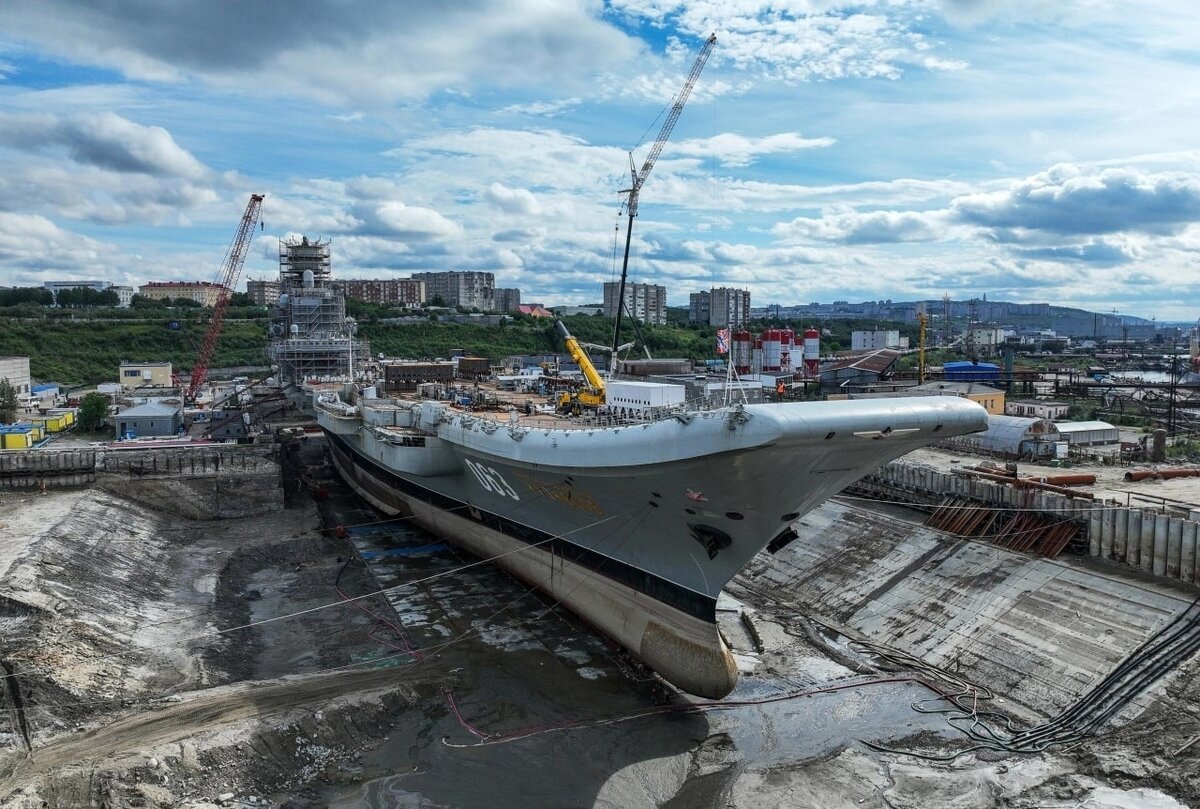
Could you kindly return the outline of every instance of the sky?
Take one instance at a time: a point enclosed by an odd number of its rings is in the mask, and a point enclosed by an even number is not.
[[[1200,316],[1200,4],[1178,0],[886,0],[851,4],[828,0],[529,0],[390,3],[376,0],[8,0],[0,6],[0,285],[35,285],[47,280],[94,279],[135,286],[151,280],[216,280],[250,193],[266,193],[262,223],[241,279],[276,276],[279,238],[298,234],[331,239],[335,278],[388,278],[441,269],[494,271],[497,286],[519,287],[525,303],[598,303],[603,283],[618,277],[626,223],[620,191],[630,185],[630,163],[640,168],[707,35],[716,33],[717,44],[641,192],[630,258],[630,280],[665,285],[670,305],[686,305],[689,293],[721,285],[749,288],[753,305],[950,297],[1048,303],[1188,323]]]

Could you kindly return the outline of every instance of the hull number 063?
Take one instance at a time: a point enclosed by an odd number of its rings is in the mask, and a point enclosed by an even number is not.
[[[510,497],[516,501],[520,499],[517,493],[501,474],[491,467],[469,459],[464,459],[464,462],[484,489],[502,496]]]

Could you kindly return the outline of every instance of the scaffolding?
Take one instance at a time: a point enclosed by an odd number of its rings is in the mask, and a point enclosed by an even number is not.
[[[310,241],[307,236],[302,236],[298,239],[294,238],[279,241],[280,281],[281,291],[286,291],[287,287],[298,287],[310,286],[318,288],[327,288],[332,278],[330,240],[318,240]],[[305,271],[312,271],[312,284],[305,284]]]
[[[279,368],[280,382],[287,383],[354,378],[362,371],[369,357],[369,343],[355,338],[355,322],[346,316],[344,295],[332,288],[330,241],[310,241],[306,236],[280,242],[280,296],[271,313],[269,357]]]

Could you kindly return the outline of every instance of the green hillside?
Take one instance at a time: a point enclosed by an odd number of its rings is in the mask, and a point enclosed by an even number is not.
[[[76,386],[116,380],[120,361],[170,361],[179,371],[190,371],[208,325],[209,311],[192,308],[108,309],[66,311],[30,306],[0,307],[0,355],[30,356],[32,377]],[[564,353],[564,347],[551,320],[517,316],[499,326],[436,322],[387,323],[388,317],[356,306],[361,337],[370,342],[372,355],[420,359],[449,356],[454,349],[496,360],[516,354]],[[266,310],[253,307],[230,308],[211,367],[266,366]],[[700,360],[714,357],[714,328],[707,326],[686,326],[679,311],[672,310],[669,326],[641,326],[641,336],[655,357],[677,357]],[[611,344],[612,321],[603,317],[582,315],[563,318],[572,334],[581,341],[604,345]],[[855,321],[831,321],[823,346],[827,350],[849,345],[849,330],[859,324]],[[638,333],[630,323],[622,329],[622,342],[634,340]],[[802,329],[802,323],[772,323]],[[753,323],[750,330],[760,330],[766,323]],[[639,346],[630,356],[644,356]]]

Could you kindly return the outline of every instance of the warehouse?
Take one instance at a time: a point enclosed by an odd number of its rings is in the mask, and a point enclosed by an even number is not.
[[[1064,438],[1060,436],[1054,423],[1044,419],[1025,418],[1001,415],[989,415],[987,431],[953,439],[951,443],[957,447],[990,453],[1007,458],[1035,458],[1065,455],[1066,447]]]
[[[150,402],[121,411],[116,418],[116,435],[117,439],[138,437],[165,436],[173,436],[182,431],[183,427],[182,413],[179,407],[156,402]]]
[[[1104,421],[1084,421],[1082,422],[1058,422],[1055,426],[1064,439],[1072,446],[1092,446],[1107,445],[1119,443],[1119,430],[1114,426]]]

